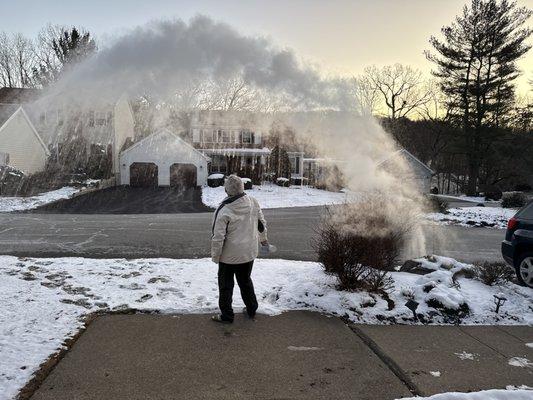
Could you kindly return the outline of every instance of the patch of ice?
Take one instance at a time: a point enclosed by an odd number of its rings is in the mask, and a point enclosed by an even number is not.
[[[435,377],[439,377],[441,376],[441,372],[439,371],[430,371],[430,374]]]
[[[533,363],[528,360],[527,358],[521,357],[512,357],[512,358],[508,360],[508,364],[512,366],[525,368],[529,367],[533,367]]]
[[[287,349],[291,351],[319,351],[324,349],[319,347],[314,347],[296,346],[288,346]]]
[[[478,355],[473,353],[469,353],[465,351],[464,351],[460,353],[454,353],[456,356],[462,360],[471,360],[473,361],[477,359]]]

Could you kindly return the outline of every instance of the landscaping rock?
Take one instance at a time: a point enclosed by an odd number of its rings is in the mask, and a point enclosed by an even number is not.
[[[434,270],[423,267],[421,262],[413,260],[406,260],[400,269],[400,272],[406,272],[420,275],[424,275],[429,273],[434,272]]]

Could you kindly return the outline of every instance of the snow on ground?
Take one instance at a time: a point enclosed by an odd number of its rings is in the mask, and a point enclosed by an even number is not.
[[[217,267],[208,259],[181,260],[167,259],[107,259],[59,258],[41,259],[0,256],[0,400],[11,399],[30,378],[41,363],[63,346],[64,340],[77,332],[83,326],[83,318],[92,312],[134,309],[147,312],[156,311],[163,313],[217,313]],[[260,305],[259,312],[272,315],[291,310],[312,310],[343,316],[357,322],[368,323],[387,323],[392,322],[413,323],[411,311],[404,306],[407,299],[413,299],[419,303],[418,313],[425,316],[427,322],[438,323],[451,322],[446,314],[427,304],[436,299],[451,310],[469,305],[470,314],[463,315],[462,322],[469,324],[533,324],[533,301],[530,289],[509,283],[498,287],[489,287],[478,281],[462,278],[452,281],[453,274],[468,266],[447,258],[436,257],[433,261],[424,260],[424,266],[433,268],[434,272],[423,276],[400,272],[393,272],[394,285],[388,302],[379,295],[363,292],[336,291],[334,278],[324,274],[319,264],[312,262],[258,259],[253,274],[254,284]],[[494,311],[493,296],[502,292],[508,300],[497,316]],[[234,305],[236,309],[244,305],[236,293]]]
[[[403,398],[403,400],[531,400],[533,397],[533,391],[526,389],[511,389],[507,390],[488,390],[477,392],[466,393],[452,392],[439,394],[428,397],[421,397]]]
[[[454,225],[478,227],[491,227],[503,229],[506,228],[507,221],[516,214],[517,210],[497,207],[461,207],[459,208],[453,208],[449,209],[447,214],[441,213],[432,213],[426,214],[426,218],[440,224],[449,225]]]
[[[80,190],[79,188],[69,187],[63,187],[63,188],[29,197],[8,197],[0,196],[0,212],[7,212],[29,210],[57,200],[68,198]]]
[[[246,192],[257,199],[262,208],[302,207],[307,206],[317,206],[344,203],[350,199],[351,195],[345,192],[334,192],[312,188],[305,186],[299,186],[283,187],[271,184],[265,183],[260,186],[253,186],[253,189],[246,190]],[[205,186],[202,190],[202,200],[204,204],[210,207],[216,208],[227,195],[222,187],[211,188]]]

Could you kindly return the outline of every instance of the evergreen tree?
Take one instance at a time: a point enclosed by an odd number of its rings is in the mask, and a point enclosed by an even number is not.
[[[432,73],[439,79],[441,88],[447,98],[451,118],[460,129],[463,141],[463,147],[468,163],[468,178],[467,193],[477,194],[480,171],[485,154],[489,153],[496,142],[500,129],[510,116],[514,101],[514,81],[520,74],[516,62],[532,47],[525,42],[532,32],[524,24],[532,13],[529,9],[517,6],[515,2],[504,0],[472,0],[472,5],[463,7],[463,12],[451,25],[442,28],[443,40],[431,37],[430,42],[436,53],[426,53],[429,60],[435,63],[437,69]]]

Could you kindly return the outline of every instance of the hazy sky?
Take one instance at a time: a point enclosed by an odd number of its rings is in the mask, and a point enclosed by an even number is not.
[[[428,39],[430,35],[439,33],[441,26],[450,23],[466,2],[462,0],[276,0],[263,1],[243,0],[68,0],[0,0],[0,29],[9,32],[21,32],[33,36],[48,22],[86,27],[102,41],[132,27],[154,19],[179,17],[186,20],[197,14],[204,14],[228,23],[244,34],[269,36],[278,46],[292,48],[300,56],[319,65],[328,72],[349,75],[360,73],[365,66],[373,64],[384,65],[398,62],[412,65],[429,73],[431,66],[424,56],[423,51],[429,48]],[[520,92],[525,93],[529,88],[527,80],[533,78],[533,49],[520,63],[525,75],[519,80]],[[533,7],[533,0],[518,0],[518,4]]]

